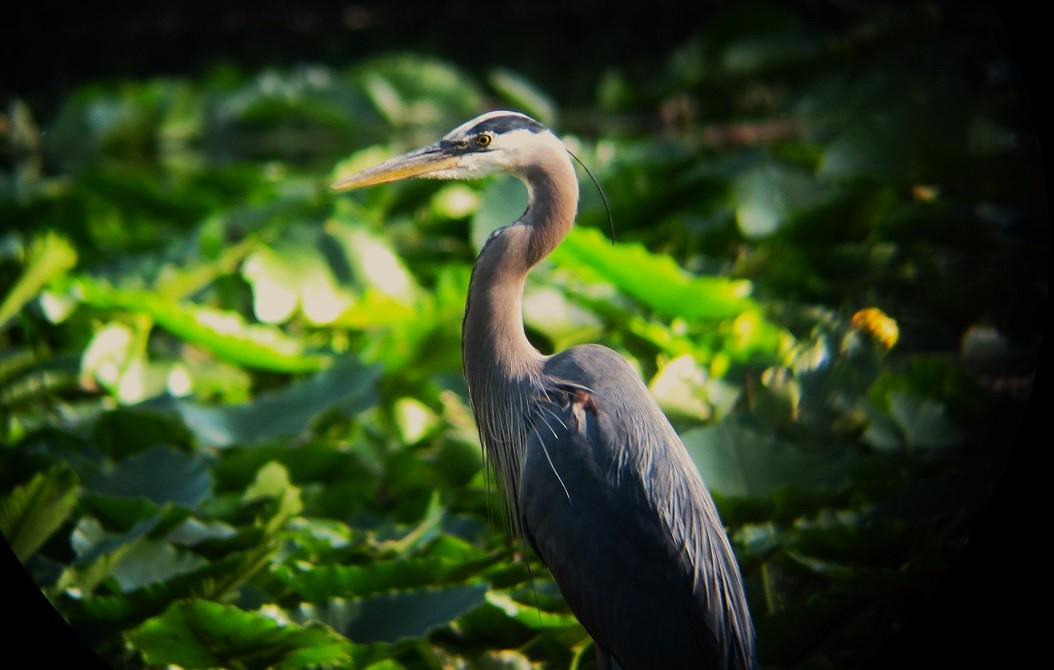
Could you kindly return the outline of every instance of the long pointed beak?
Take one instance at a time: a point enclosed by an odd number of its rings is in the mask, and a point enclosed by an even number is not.
[[[459,157],[450,155],[437,143],[388,160],[380,164],[347,177],[331,185],[333,190],[347,190],[419,176],[454,167]]]

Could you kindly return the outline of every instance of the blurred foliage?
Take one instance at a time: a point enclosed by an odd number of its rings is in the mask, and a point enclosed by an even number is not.
[[[225,66],[200,79],[164,78],[84,86],[41,128],[24,102],[5,101],[0,208],[0,529],[34,580],[71,625],[114,667],[593,667],[592,646],[537,559],[499,529],[460,370],[459,330],[473,257],[488,233],[521,213],[526,196],[515,181],[401,183],[335,198],[326,187],[340,175],[434,139],[469,117],[495,106],[522,109],[552,124],[601,181],[615,213],[615,242],[606,239],[607,212],[585,179],[579,226],[528,282],[524,304],[529,337],[545,353],[593,340],[612,346],[636,365],[679,430],[718,502],[743,567],[764,666],[853,667],[882,647],[948,568],[997,481],[1030,386],[1046,300],[1047,223],[1039,156],[1016,77],[993,16],[970,14],[957,31],[930,6],[861,9],[837,26],[815,27],[786,8],[730,8],[672,51],[661,73],[610,66],[589,109],[562,110],[543,82],[497,67],[483,81],[424,55],[390,55],[338,69],[315,65],[249,74]]]

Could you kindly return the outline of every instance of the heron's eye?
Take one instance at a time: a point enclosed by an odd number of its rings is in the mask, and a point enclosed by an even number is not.
[[[487,147],[491,143],[492,139],[491,135],[485,134],[481,134],[476,137],[476,142],[477,146],[482,147]]]

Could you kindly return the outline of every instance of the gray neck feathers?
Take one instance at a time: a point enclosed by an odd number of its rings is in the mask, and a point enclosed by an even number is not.
[[[532,410],[536,403],[535,398],[544,392],[541,369],[545,359],[529,342],[524,333],[521,304],[524,285],[528,272],[558,245],[572,225],[578,204],[578,185],[569,157],[558,142],[544,145],[535,153],[532,167],[517,175],[528,186],[528,209],[519,220],[495,233],[480,252],[470,284],[462,335],[464,369],[485,455],[504,484],[514,527],[520,527],[515,512],[519,476],[528,434],[534,421]]]

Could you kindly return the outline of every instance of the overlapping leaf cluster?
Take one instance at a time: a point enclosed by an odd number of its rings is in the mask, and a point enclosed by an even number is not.
[[[503,537],[498,493],[484,469],[460,371],[459,330],[472,259],[488,233],[521,213],[526,196],[516,181],[399,184],[335,199],[326,186],[340,175],[428,141],[489,106],[514,107],[560,126],[566,141],[594,171],[610,197],[618,232],[610,242],[600,196],[584,187],[579,226],[529,281],[523,306],[530,337],[544,352],[601,340],[634,362],[675,424],[719,504],[744,570],[764,663],[777,667],[851,665],[878,649],[954,560],[1014,438],[1045,291],[1042,251],[1031,244],[1039,204],[1037,160],[1005,60],[913,10],[868,15],[851,29],[820,35],[784,11],[730,12],[670,55],[664,72],[643,79],[613,67],[599,84],[596,107],[563,123],[544,85],[498,69],[484,83],[425,55],[384,57],[341,70],[318,66],[248,74],[222,69],[201,80],[158,79],[78,90],[41,134],[30,111],[15,100],[8,109],[10,163],[0,195],[0,420],[0,530],[37,584],[78,633],[116,667],[469,667],[590,666],[592,647],[542,567],[522,543]],[[642,131],[631,119],[660,118],[663,132]]]

